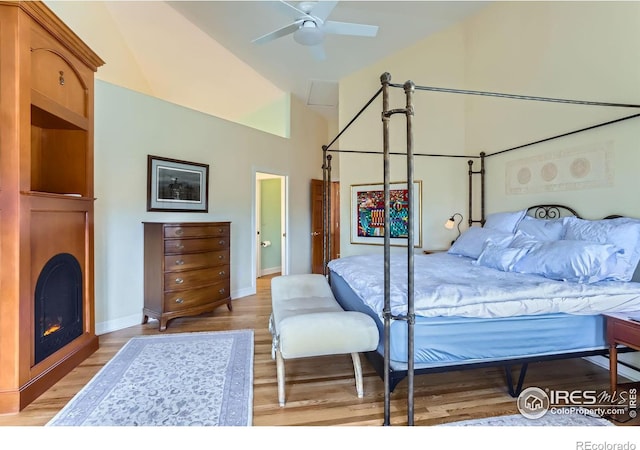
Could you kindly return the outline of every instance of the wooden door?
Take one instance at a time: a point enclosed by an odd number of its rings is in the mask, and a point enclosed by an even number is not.
[[[323,181],[313,179],[311,182],[311,219],[312,273],[323,274]],[[340,242],[340,211],[339,182],[332,182],[330,191],[331,199],[331,224],[330,228],[331,238],[331,250],[328,256],[329,260],[334,259],[339,257]]]

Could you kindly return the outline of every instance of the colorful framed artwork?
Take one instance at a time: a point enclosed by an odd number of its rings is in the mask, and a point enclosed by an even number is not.
[[[351,244],[365,244],[384,245],[384,187],[383,183],[373,184],[351,185]],[[390,183],[390,237],[391,245],[398,246],[407,246],[409,225],[408,214],[408,193],[407,182],[403,183]],[[421,201],[422,181],[414,181],[414,221],[413,225],[414,247],[422,247],[421,219],[422,215]]]
[[[209,169],[208,165],[148,155],[148,174],[147,211],[208,212],[208,185]]]

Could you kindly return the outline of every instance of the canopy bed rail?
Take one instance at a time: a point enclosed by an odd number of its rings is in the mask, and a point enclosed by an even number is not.
[[[407,424],[413,425],[413,403],[414,391],[413,378],[415,374],[462,369],[468,365],[460,365],[420,369],[414,368],[414,328],[416,320],[414,300],[414,245],[413,226],[407,226],[407,293],[406,314],[392,314],[390,304],[390,196],[389,155],[406,155],[406,176],[408,195],[408,220],[411,225],[414,219],[414,199],[413,184],[415,156],[458,158],[468,158],[469,194],[469,227],[476,223],[485,224],[485,160],[489,157],[566,136],[638,117],[637,114],[583,128],[492,153],[481,152],[479,156],[447,154],[414,153],[413,130],[414,111],[413,98],[416,91],[432,91],[468,95],[478,95],[530,101],[609,107],[640,108],[640,105],[633,104],[576,100],[508,94],[503,93],[417,86],[410,80],[401,85],[391,83],[391,75],[385,72],[380,77],[381,87],[347,125],[328,145],[323,146],[323,179],[325,187],[323,194],[323,269],[325,276],[330,277],[328,269],[328,251],[331,247],[329,228],[331,210],[329,188],[331,181],[331,156],[329,152],[344,153],[377,154],[382,156],[384,196],[384,305],[382,313],[383,325],[383,355],[382,362],[377,358],[378,352],[371,352],[368,356],[385,381],[383,425],[390,426],[390,393],[400,379],[407,378]],[[383,152],[330,149],[338,139],[381,94],[382,104]],[[392,321],[405,321],[407,326],[407,369],[399,371],[392,369],[390,365],[390,325]],[[470,368],[485,365],[505,365],[524,364],[517,385],[513,386],[510,368],[506,374],[510,393],[515,394],[521,389],[528,362],[534,361],[580,356],[588,354],[604,354],[607,350],[598,350],[593,353],[565,352],[541,357],[479,362],[468,364]],[[403,115],[406,121],[406,153],[390,152],[390,121],[393,115]],[[390,88],[403,88],[406,100],[405,108],[391,109],[389,103],[389,92]],[[473,220],[473,179],[474,175],[480,175],[480,220]],[[558,205],[539,205],[543,212],[541,217],[552,218]],[[480,169],[476,171],[473,167],[474,159],[480,159]]]

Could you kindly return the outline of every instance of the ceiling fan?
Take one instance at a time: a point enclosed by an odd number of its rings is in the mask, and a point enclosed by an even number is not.
[[[339,1],[304,1],[299,3],[297,7],[285,1],[279,0],[283,4],[296,11],[298,15],[294,22],[253,40],[251,43],[262,44],[287,35],[292,34],[295,41],[302,45],[310,47],[315,59],[324,60],[326,56],[322,44],[326,34],[349,35],[354,36],[373,37],[377,36],[378,26],[362,24],[332,21],[327,19]]]

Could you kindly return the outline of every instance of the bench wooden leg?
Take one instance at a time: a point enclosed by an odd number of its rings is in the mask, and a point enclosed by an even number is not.
[[[276,349],[276,364],[277,374],[278,394],[278,398],[280,407],[285,407],[285,373],[284,360],[280,351]]]
[[[360,359],[358,351],[350,354],[353,361],[355,377],[356,387],[357,394],[358,398],[362,398],[364,395],[363,384],[362,371]]]

